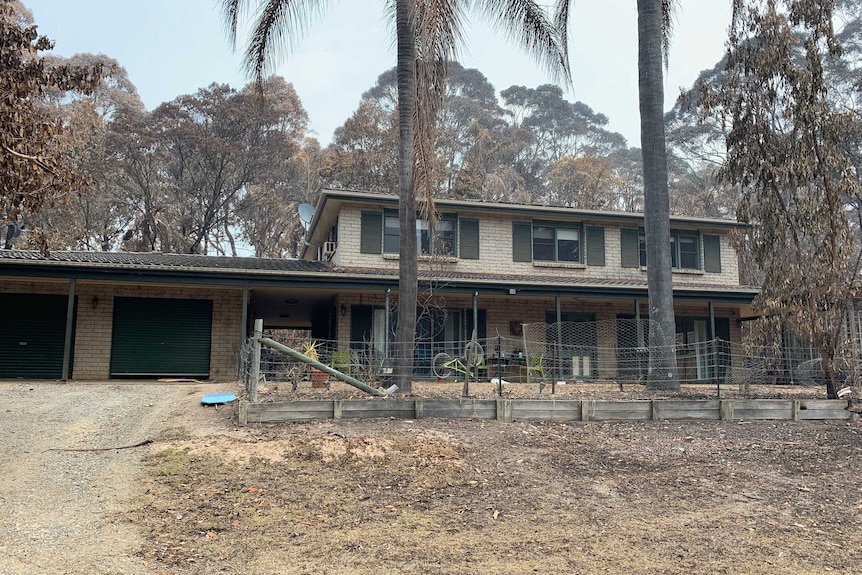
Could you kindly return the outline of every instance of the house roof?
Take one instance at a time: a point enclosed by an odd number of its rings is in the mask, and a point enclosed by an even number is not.
[[[157,253],[54,251],[47,257],[35,251],[0,250],[0,276],[55,278],[75,278],[106,281],[124,281],[284,287],[323,288],[340,290],[397,289],[398,271],[373,268],[334,267],[328,262],[293,259],[213,256]],[[566,297],[610,297],[644,298],[647,292],[646,280],[580,279],[552,276],[457,272],[435,269],[433,275],[427,270],[420,270],[420,280],[433,279],[438,290],[453,292],[478,292],[489,295],[506,295],[514,293],[521,295],[560,295]],[[674,286],[675,298],[684,299],[749,303],[759,291],[756,287],[689,283]]]
[[[247,272],[252,271],[302,272],[323,272],[332,268],[328,262],[312,261],[284,258],[230,257],[187,254],[171,254],[156,252],[114,252],[92,251],[54,251],[47,257],[37,251],[23,250],[0,250],[0,264],[10,261],[34,263],[45,266],[73,267],[78,266],[90,268],[97,266],[113,267],[123,269],[159,269],[174,270],[185,269],[197,271],[211,270]]]
[[[561,292],[577,292],[574,297],[645,297],[647,290],[646,276],[641,280],[589,278],[576,278],[561,276],[554,276],[469,272],[452,272],[436,269],[432,271],[419,269],[419,281],[432,281],[437,284],[435,289],[442,291],[456,287],[462,292],[466,288],[475,288],[487,292],[489,289],[501,294],[511,293],[510,289],[521,295],[555,295]],[[739,301],[750,302],[759,292],[759,288],[752,286],[732,286],[710,283],[690,283],[674,285],[674,293],[676,298],[710,299],[728,301]],[[387,271],[374,268],[350,268],[340,267],[339,273],[372,277],[387,277],[397,282],[397,271]]]

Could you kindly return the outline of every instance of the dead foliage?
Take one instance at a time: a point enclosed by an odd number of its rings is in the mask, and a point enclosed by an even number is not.
[[[862,467],[862,428],[858,423],[668,422],[544,424],[433,420],[325,422],[231,429],[229,434],[163,440],[148,461],[147,494],[131,517],[148,535],[143,559],[167,574],[258,573],[421,573],[426,574],[471,573],[781,573],[856,572],[862,540],[862,493],[858,481]]]

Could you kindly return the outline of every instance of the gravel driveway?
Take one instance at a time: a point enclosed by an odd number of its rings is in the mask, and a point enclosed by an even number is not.
[[[127,446],[153,438],[168,425],[174,409],[207,392],[205,386],[171,385],[144,383],[59,384],[55,383],[6,383],[0,383],[0,500],[3,520],[0,524],[0,573],[12,575],[77,574],[144,574],[152,571],[135,553],[142,547],[138,532],[121,514],[139,492],[140,459],[148,452],[149,446],[101,451],[74,451],[70,450]]]

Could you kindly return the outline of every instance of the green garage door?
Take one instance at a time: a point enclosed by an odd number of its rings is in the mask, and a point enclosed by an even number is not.
[[[62,370],[68,297],[64,295],[16,294],[0,294],[0,378],[58,379],[62,377]]]
[[[111,377],[140,376],[209,377],[212,318],[212,300],[183,300],[152,298],[118,298],[114,300],[113,330],[111,349],[110,373]]]

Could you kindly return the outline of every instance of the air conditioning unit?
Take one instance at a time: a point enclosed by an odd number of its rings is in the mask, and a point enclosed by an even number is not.
[[[323,243],[323,259],[329,261],[333,256],[336,250],[336,242],[328,241]]]

